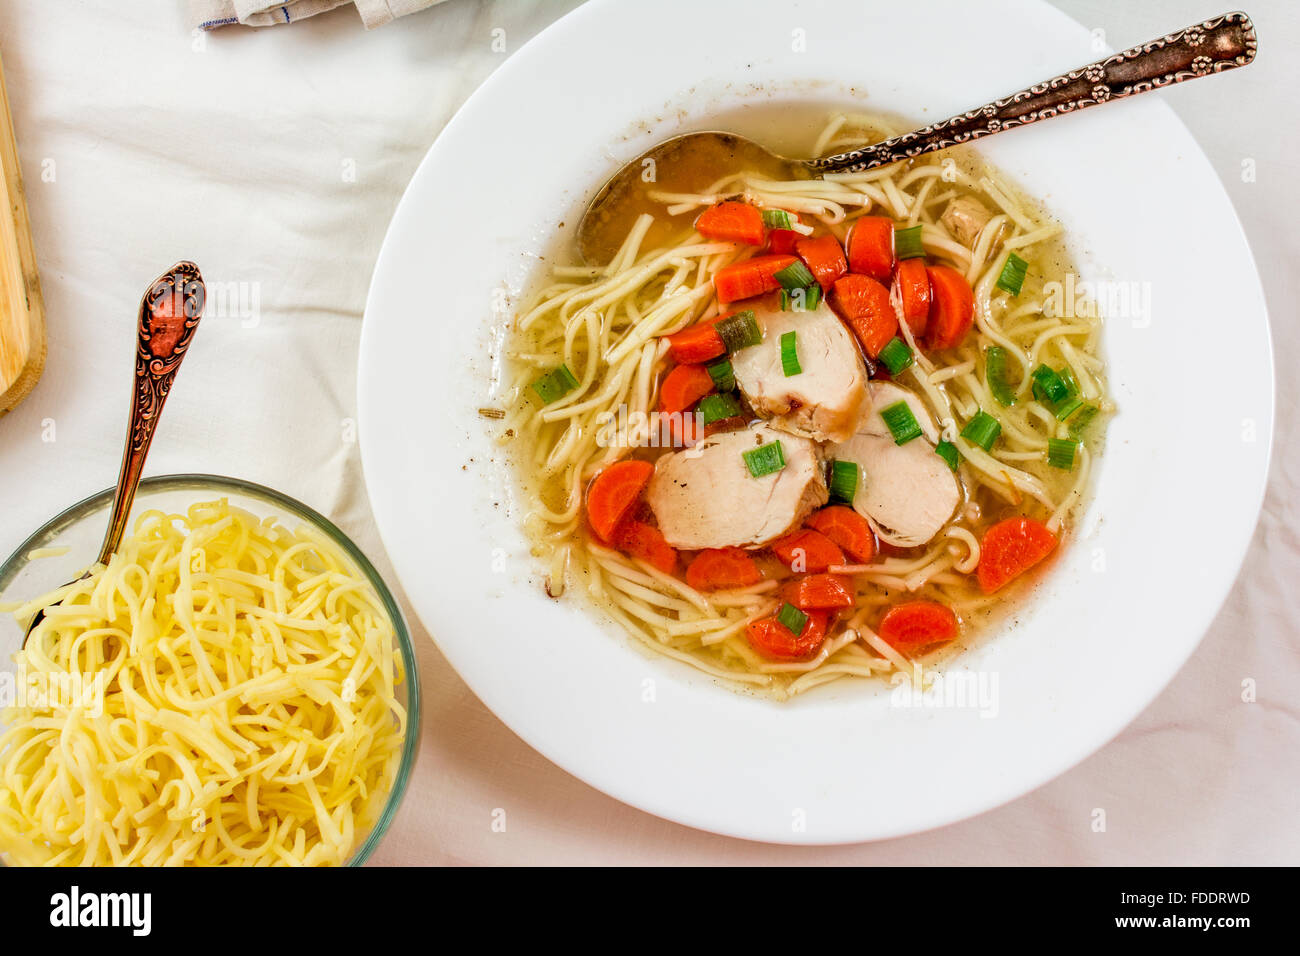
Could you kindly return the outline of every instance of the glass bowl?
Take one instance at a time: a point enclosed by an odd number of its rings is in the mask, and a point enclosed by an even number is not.
[[[313,526],[334,541],[372,585],[391,618],[403,662],[408,720],[399,769],[382,814],[349,859],[347,866],[362,866],[381,842],[403,798],[415,762],[420,728],[420,696],[417,662],[409,631],[397,602],[372,564],[349,538],[322,514],[290,497],[266,487],[238,479],[204,474],[154,476],[142,480],[134,501],[128,534],[137,514],[150,509],[184,513],[194,502],[221,498],[260,517],[271,517],[291,528],[301,523]],[[98,553],[107,524],[114,490],[110,488],[72,505],[31,534],[0,567],[0,605],[29,601],[79,576]],[[0,613],[0,669],[10,671],[25,634],[11,613]],[[62,555],[29,558],[35,548],[68,548]]]

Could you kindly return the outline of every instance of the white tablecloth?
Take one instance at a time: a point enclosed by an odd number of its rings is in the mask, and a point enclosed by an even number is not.
[[[385,226],[419,158],[470,91],[525,40],[574,5],[573,0],[454,1],[367,33],[349,7],[279,29],[191,33],[182,4],[10,0],[0,7],[1,42],[48,312],[49,359],[41,384],[18,410],[0,420],[0,551],[6,554],[47,516],[115,480],[129,390],[136,304],[148,281],[177,258],[194,258],[210,281],[238,283],[245,308],[208,316],[178,380],[150,460],[149,474],[195,470],[237,475],[284,490],[332,516],[392,578],[368,510],[355,435],[355,359],[366,289]],[[1261,42],[1258,63],[1233,76],[1186,85],[1163,94],[1190,125],[1227,185],[1254,246],[1273,318],[1279,382],[1276,450],[1269,494],[1244,572],[1204,643],[1159,699],[1116,740],[1074,770],[1018,801],[964,823],[904,839],[836,848],[771,847],[704,834],[629,809],[556,768],[521,742],[474,698],[417,625],[425,699],[423,744],[411,792],[374,862],[389,863],[1300,863],[1300,152],[1292,100],[1300,18],[1285,0],[1253,0]],[[1062,0],[1062,6],[1117,47],[1158,35],[1217,11],[1192,0],[1137,5]],[[1206,394],[1232,385],[1227,343],[1205,343]],[[1204,524],[1206,547],[1214,547],[1213,488],[1204,511],[1186,518]],[[1134,228],[1158,232],[1158,211],[1136,211]],[[1243,680],[1254,679],[1255,703],[1242,702]],[[1091,827],[1095,807],[1106,810],[1107,830]],[[493,830],[494,811],[506,811],[504,832]],[[1195,481],[1195,449],[1188,449],[1188,481]]]

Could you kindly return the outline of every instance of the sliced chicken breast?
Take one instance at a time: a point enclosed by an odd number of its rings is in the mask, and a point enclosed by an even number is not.
[[[972,197],[964,196],[950,200],[939,220],[958,243],[970,246],[991,218],[991,212],[981,203]]]
[[[871,408],[864,413],[858,424],[856,432],[892,438],[892,433],[879,413],[882,409],[903,401],[907,403],[923,432],[924,437],[934,446],[939,440],[938,429],[922,399],[911,390],[888,381],[872,381],[870,385]]]
[[[899,547],[914,547],[930,541],[951,518],[962,496],[956,476],[934,449],[939,437],[935,423],[919,397],[896,384],[871,383],[872,410],[865,414],[856,435],[832,449],[829,457],[857,462],[859,469],[859,484],[852,506],[867,519],[881,539]],[[879,412],[899,401],[907,402],[924,434],[898,446]]]
[[[764,337],[761,344],[737,351],[731,358],[737,384],[756,413],[784,431],[821,441],[843,441],[853,434],[867,400],[868,374],[855,338],[823,301],[812,311],[781,311],[778,296],[766,296],[752,306]],[[782,360],[781,338],[794,331],[799,373],[787,377]]]
[[[693,447],[660,457],[647,488],[646,499],[665,538],[674,547],[691,550],[733,546],[750,548],[762,546],[798,526],[809,513],[829,500],[819,445],[808,439],[777,430],[762,422],[743,430],[721,433],[705,439]],[[745,451],[779,440],[786,464],[780,471],[754,478],[742,456]]]

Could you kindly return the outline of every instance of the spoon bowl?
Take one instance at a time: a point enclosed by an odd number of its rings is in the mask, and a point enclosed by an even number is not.
[[[706,188],[700,174],[722,165],[752,169],[757,174],[777,179],[808,178],[825,174],[864,171],[969,142],[1005,130],[1189,80],[1250,64],[1258,47],[1253,23],[1245,13],[1232,11],[1044,81],[1003,98],[914,131],[850,151],[821,158],[790,159],[736,134],[716,131],[690,133],[667,139],[619,169],[598,191],[589,204],[577,229],[577,247],[585,263],[599,266],[611,260],[640,210],[649,183],[662,192],[692,192]]]

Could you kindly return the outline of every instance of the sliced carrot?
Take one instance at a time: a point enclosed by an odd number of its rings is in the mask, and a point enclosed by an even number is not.
[[[931,306],[931,290],[929,277],[923,258],[910,258],[899,263],[891,290],[891,300],[901,323],[905,322],[914,337],[919,338],[926,333]]]
[[[867,216],[858,219],[853,225],[847,238],[847,261],[850,272],[868,276],[882,282],[889,280],[894,268],[894,222],[888,217]]]
[[[714,205],[699,216],[695,224],[696,231],[707,238],[720,241],[732,241],[753,245],[761,245],[764,240],[764,229],[761,212],[755,207],[741,201],[729,200]]]
[[[623,460],[604,468],[590,483],[587,494],[587,507],[588,519],[593,529],[602,540],[609,541],[621,521],[638,498],[653,473],[653,466],[650,462],[639,460]]]
[[[944,265],[935,265],[927,268],[931,290],[931,302],[927,338],[929,346],[936,349],[952,348],[960,344],[974,323],[974,300],[972,288],[963,275],[954,268]]]
[[[835,282],[829,295],[829,303],[855,333],[863,349],[874,359],[880,352],[897,333],[898,319],[891,303],[889,291],[879,282],[865,275],[849,274]]]
[[[745,587],[759,582],[763,577],[757,564],[747,552],[737,547],[702,550],[690,564],[686,573],[687,584],[698,590],[711,590]]]
[[[781,592],[786,601],[803,611],[816,610],[830,610],[851,607],[854,603],[855,593],[850,579],[834,574],[823,573],[806,576],[789,582],[783,587]]]
[[[725,354],[726,350],[725,344],[712,322],[701,322],[667,336],[672,359],[680,365],[701,363]]]
[[[822,572],[832,565],[845,564],[844,555],[840,548],[826,536],[816,530],[804,528],[786,535],[771,544],[770,549],[782,562],[796,572]]]
[[[797,659],[809,657],[819,649],[825,638],[829,616],[823,612],[813,611],[808,614],[808,619],[801,634],[796,635],[773,616],[752,622],[747,627],[747,635],[752,646],[766,656],[779,659]]]
[[[848,269],[844,253],[839,241],[833,236],[824,235],[816,238],[801,238],[795,241],[795,252],[812,273],[823,291],[829,290],[835,281],[847,273]]]
[[[1058,537],[1041,522],[1022,516],[1006,519],[995,524],[987,530],[981,543],[981,554],[977,574],[981,589],[986,593],[993,593],[1046,558],[1056,548]]]
[[[884,615],[877,629],[879,636],[895,648],[915,648],[956,639],[961,628],[955,613],[945,605],[930,601],[912,601],[893,606]]]
[[[657,527],[635,519],[627,519],[618,526],[612,542],[617,549],[632,556],[646,561],[658,569],[669,574],[674,573],[677,562],[677,552],[666,540]]]
[[[713,380],[705,366],[698,364],[683,364],[675,367],[665,376],[660,386],[659,405],[661,410],[667,412],[678,412],[683,411],[714,390]]]
[[[781,288],[774,275],[798,260],[792,255],[769,254],[741,261],[721,268],[714,276],[714,285],[718,300],[725,303],[749,298]]]
[[[780,229],[772,229],[768,235],[768,253],[788,255],[794,254],[796,242],[802,238],[802,234],[794,230]]]
[[[824,508],[814,513],[806,522],[808,526],[824,535],[856,561],[863,564],[871,563],[876,551],[875,537],[868,521],[851,507],[837,505]]]

